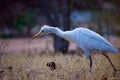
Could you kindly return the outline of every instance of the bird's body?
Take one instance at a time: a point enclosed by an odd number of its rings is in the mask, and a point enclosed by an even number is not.
[[[58,28],[56,28],[56,31],[52,32],[59,36],[69,41],[71,41],[75,43],[84,51],[87,56],[91,55],[90,54],[90,51],[93,50],[105,51],[105,52],[109,51],[107,52],[118,53],[118,50],[109,42],[101,36],[98,34],[86,28],[77,28],[73,30],[69,31],[65,31],[65,32],[61,30]]]
[[[97,50],[107,52],[118,53],[117,47],[116,49],[109,41],[108,41],[100,35],[97,33],[93,31],[86,28],[77,28],[73,30],[69,31],[63,31],[60,29],[56,27],[51,27],[47,25],[43,26],[40,30],[39,33],[34,36],[33,38],[36,38],[39,34],[44,33],[42,34],[49,33],[53,33],[60,37],[64,38],[65,40],[72,41],[75,43],[83,50],[87,57],[89,57],[90,61],[90,69],[92,66],[92,62],[91,55],[90,51],[93,50]],[[114,70],[115,72],[116,70],[114,66],[109,58],[106,54],[102,53],[110,62]]]

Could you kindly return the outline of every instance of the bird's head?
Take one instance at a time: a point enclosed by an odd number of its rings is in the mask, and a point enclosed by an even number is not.
[[[42,26],[38,33],[35,35],[34,35],[32,39],[33,39],[37,38],[40,34],[41,35],[52,33],[56,30],[55,29],[54,27],[47,26],[49,25],[46,25]]]

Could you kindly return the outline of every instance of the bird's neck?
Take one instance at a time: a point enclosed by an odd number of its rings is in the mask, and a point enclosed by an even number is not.
[[[74,40],[70,37],[72,37],[69,32],[70,31],[62,31],[61,29],[57,28],[56,27],[53,33],[62,38],[68,41],[70,41],[74,42]]]
[[[64,31],[60,30],[62,29],[56,28],[55,27],[55,31],[53,33],[60,37],[64,38]]]

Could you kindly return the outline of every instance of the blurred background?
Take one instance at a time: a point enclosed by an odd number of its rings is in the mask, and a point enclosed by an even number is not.
[[[0,40],[3,41],[7,40],[9,41],[8,52],[13,52],[18,51],[18,52],[24,49],[24,48],[33,49],[33,48],[37,51],[39,52],[47,49],[53,51],[53,50],[58,51],[65,53],[69,50],[74,50],[76,49],[76,45],[72,43],[70,43],[54,35],[53,34],[52,38],[48,36],[46,37],[42,37],[33,41],[31,41],[31,37],[39,31],[40,27],[46,24],[52,26],[58,27],[65,31],[67,30],[71,30],[77,27],[85,27],[90,29],[98,33],[106,38],[111,42],[118,48],[120,49],[120,1],[118,0],[0,0]]]

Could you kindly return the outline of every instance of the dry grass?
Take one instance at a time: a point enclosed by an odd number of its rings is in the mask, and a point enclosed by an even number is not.
[[[29,56],[25,54],[12,54],[14,55],[4,54],[1,61],[0,76],[0,80],[120,80],[120,73],[119,71],[116,77],[113,77],[113,70],[111,66],[105,57],[99,54],[93,55],[92,57],[93,61],[93,65],[92,72],[89,72],[89,65],[88,61],[86,57],[81,57],[77,55],[67,55],[55,54],[57,55],[49,54],[41,54],[43,55],[35,54],[31,54],[31,56]],[[116,67],[116,68],[120,68],[120,54],[108,54],[110,57],[112,61]],[[46,67],[47,62],[52,62],[52,61],[56,63],[56,70],[52,71],[50,69],[47,65]]]
[[[113,72],[114,72],[110,64],[104,56],[100,54],[96,54],[92,56],[93,62],[92,72],[89,72],[89,65],[88,60],[85,56],[81,57],[78,55],[79,51],[77,49],[74,55],[61,55],[61,53],[56,54],[54,55],[50,53],[54,53],[50,50],[52,50],[51,46],[52,42],[52,40],[49,40],[51,44],[48,45],[47,43],[45,46],[45,41],[46,39],[37,40],[34,42],[28,39],[23,40],[17,39],[19,40],[10,40],[9,46],[4,46],[6,47],[2,49],[3,45],[3,42],[0,48],[2,53],[6,53],[6,54],[2,54],[1,58],[0,69],[0,80],[120,80],[120,71],[118,71],[116,76],[114,78],[113,76]],[[113,63],[117,69],[119,68],[120,70],[120,53],[118,54],[108,54]],[[55,70],[51,70],[46,64],[49,62],[53,62],[56,64],[56,68]],[[43,50],[41,54],[38,54],[40,49]],[[117,44],[120,42],[114,41],[112,42],[116,42]],[[43,49],[43,47],[46,47],[47,45],[47,48]],[[76,47],[72,45],[72,49],[74,47]],[[7,54],[8,52],[10,54]],[[20,54],[17,54],[18,53]]]

